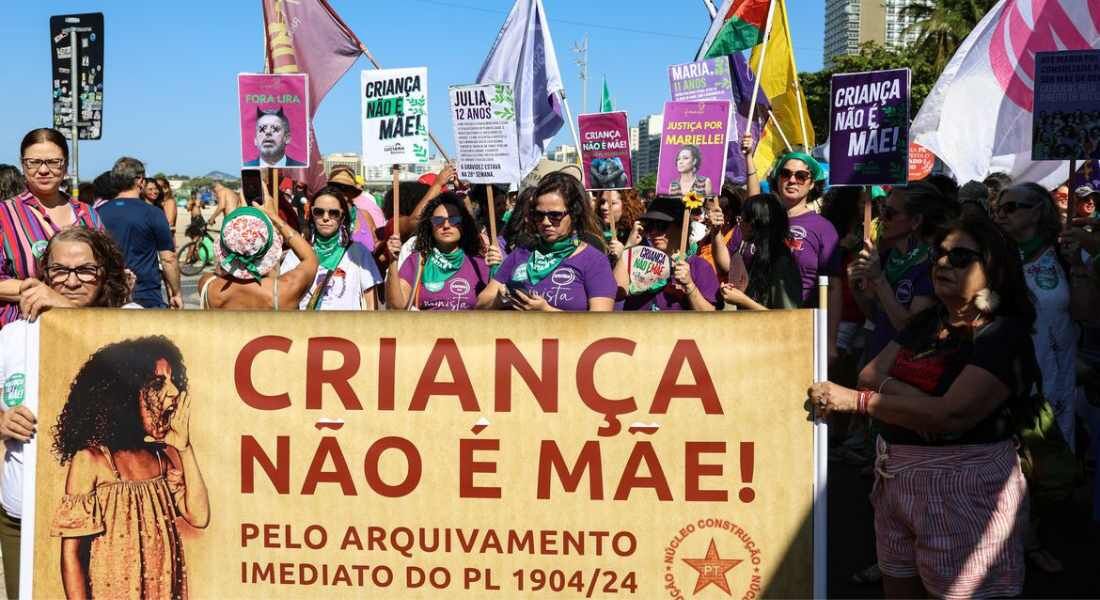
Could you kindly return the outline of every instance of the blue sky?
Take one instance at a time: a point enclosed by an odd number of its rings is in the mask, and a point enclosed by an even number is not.
[[[52,0],[48,2],[7,2],[0,24],[0,56],[4,56],[4,92],[0,99],[0,163],[16,163],[19,142],[28,129],[51,124],[49,17],[56,14],[104,12],[106,47],[103,140],[81,143],[81,179],[91,179],[124,153],[144,160],[149,170],[198,175],[217,169],[233,173],[240,161],[236,100],[236,73],[263,71],[263,32],[260,0],[181,1],[147,0]],[[589,0],[544,0],[573,116],[581,112],[581,86],[571,47],[589,33],[589,110],[598,106],[601,77],[606,74],[617,110],[627,110],[631,121],[658,111],[668,95],[666,67],[670,64],[691,61],[710,21],[702,0],[638,0],[600,3]],[[472,83],[514,0],[402,0],[394,3],[371,0],[329,0],[331,4],[385,67],[428,66],[430,128],[450,152],[452,135],[446,111],[448,84]],[[358,71],[370,67],[364,57],[328,94],[315,121],[321,152],[360,152]],[[812,71],[822,67],[824,0],[787,0],[799,70]],[[566,127],[551,144],[572,143]]]

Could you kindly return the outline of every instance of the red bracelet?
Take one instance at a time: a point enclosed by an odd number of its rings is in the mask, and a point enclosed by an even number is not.
[[[857,414],[866,415],[869,413],[869,402],[872,392],[871,390],[859,390],[857,398]]]

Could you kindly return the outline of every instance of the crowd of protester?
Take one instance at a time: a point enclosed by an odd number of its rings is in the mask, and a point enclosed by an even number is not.
[[[417,182],[402,182],[396,208],[392,189],[380,204],[357,184],[353,171],[337,166],[324,187],[312,191],[291,180],[234,191],[216,184],[216,211],[206,218],[195,190],[187,203],[186,237],[198,239],[222,217],[211,269],[198,280],[200,309],[315,310],[723,311],[819,307],[818,277],[828,277],[830,380],[808,390],[812,411],[835,425],[834,457],[859,465],[876,479],[872,496],[878,563],[857,575],[861,581],[881,580],[888,596],[978,597],[1019,595],[1028,564],[1053,573],[1062,565],[1042,544],[1043,515],[1064,505],[1073,483],[1094,467],[1100,444],[1100,328],[1096,188],[1047,189],[996,173],[981,182],[958,183],[942,174],[895,188],[826,188],[823,165],[805,152],[792,152],[780,157],[769,173],[749,172],[745,186],[726,185],[693,209],[685,198],[622,190],[589,193],[575,175],[576,167],[537,173],[519,191],[465,185],[450,166]],[[176,201],[168,181],[148,176],[141,161],[125,156],[73,198],[62,191],[69,160],[66,139],[53,129],[28,132],[20,147],[22,169],[0,164],[0,339],[5,349],[19,348],[28,323],[46,310],[71,307],[185,308],[175,244]],[[33,411],[23,406],[2,411],[0,431],[9,448],[3,473],[0,539],[10,591],[18,572],[20,448],[36,430]],[[1100,488],[1093,487],[1091,528],[1100,528]],[[16,369],[25,358],[4,350],[0,372]]]

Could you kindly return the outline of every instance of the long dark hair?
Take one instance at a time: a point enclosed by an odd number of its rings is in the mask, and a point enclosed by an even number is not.
[[[166,359],[172,368],[172,383],[183,393],[188,387],[187,374],[180,349],[165,336],[149,336],[110,344],[97,350],[83,365],[72,382],[67,400],[52,431],[53,438],[53,451],[63,466],[82,450],[102,445],[111,450],[143,448],[146,434],[140,415],[139,404],[142,392],[156,387],[155,364],[160,359]]]
[[[483,251],[482,239],[478,231],[477,225],[462,199],[452,192],[445,192],[428,202],[417,224],[415,249],[421,256],[426,256],[436,244],[433,233],[434,228],[431,222],[432,215],[439,206],[446,206],[453,207],[458,215],[462,217],[462,221],[458,227],[461,235],[459,245],[467,256],[471,258],[481,255]],[[489,243],[495,243],[494,239]]]
[[[924,181],[917,181],[904,186],[897,186],[890,193],[904,193],[904,210],[912,217],[921,217],[921,224],[914,233],[922,242],[926,242],[935,236],[945,223],[958,217],[959,209],[957,202],[950,201],[935,185]]]
[[[518,194],[509,220],[504,227],[503,233],[506,243],[506,250],[510,252],[517,247],[531,247],[538,243],[538,237],[527,232],[528,213],[534,201],[536,187],[528,187]]]
[[[1044,245],[1052,244],[1057,240],[1062,228],[1062,224],[1060,220],[1049,191],[1038,184],[1031,182],[1025,182],[1007,187],[1001,190],[996,198],[999,206],[1004,200],[1004,196],[1010,193],[1021,196],[1028,205],[1040,207],[1039,219],[1036,225],[1036,233],[1043,241]]]
[[[862,192],[859,187],[847,186],[834,186],[824,193],[822,216],[830,222],[842,238],[854,232],[857,225],[862,225],[862,214],[859,209],[859,199]]]
[[[754,252],[748,274],[747,295],[758,302],[762,302],[766,298],[773,271],[779,262],[792,260],[790,250],[786,243],[789,231],[789,221],[786,209],[776,195],[770,192],[749,197],[742,209],[742,222],[750,227]]]
[[[346,247],[350,245],[351,241],[351,222],[352,216],[351,211],[353,208],[343,190],[335,185],[326,185],[316,192],[310,199],[310,206],[312,207],[317,199],[322,196],[328,195],[337,199],[343,214],[339,227],[338,234],[340,235],[341,245]],[[315,241],[317,234],[315,223],[311,213],[308,218],[308,239],[311,244]]]
[[[529,235],[536,245],[541,238],[538,232],[538,226],[533,217],[538,198],[545,194],[556,193],[564,199],[572,224],[573,232],[578,238],[602,252],[606,251],[601,228],[598,224],[588,198],[588,193],[577,178],[567,173],[555,172],[547,175],[542,178],[529,201],[529,205],[525,211],[523,226],[523,232]]]
[[[121,307],[129,301],[130,291],[123,255],[117,244],[107,232],[78,226],[65,229],[57,233],[50,239],[42,256],[37,259],[37,271],[46,284],[50,285],[50,281],[45,281],[45,273],[52,251],[56,244],[66,242],[84,243],[90,247],[96,263],[102,271],[99,291],[89,306],[115,308]]]

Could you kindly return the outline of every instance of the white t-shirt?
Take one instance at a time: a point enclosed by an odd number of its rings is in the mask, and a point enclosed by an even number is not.
[[[23,405],[33,413],[38,412],[37,397],[26,397],[27,366],[26,343],[28,334],[39,325],[20,320],[5,325],[0,331],[0,380],[2,391],[3,410],[10,410],[16,406]],[[6,447],[2,476],[0,476],[0,503],[7,514],[14,518],[21,518],[23,475],[23,451],[24,443],[13,439],[5,441]]]
[[[357,242],[349,246],[328,283],[320,304],[320,310],[362,310],[362,293],[382,283],[383,279],[371,252],[362,244]],[[328,272],[325,268],[319,267],[314,281],[299,303],[300,310],[305,310],[312,299],[314,293],[324,280]],[[281,274],[288,272],[297,266],[300,261],[292,251],[284,259],[280,269]]]

